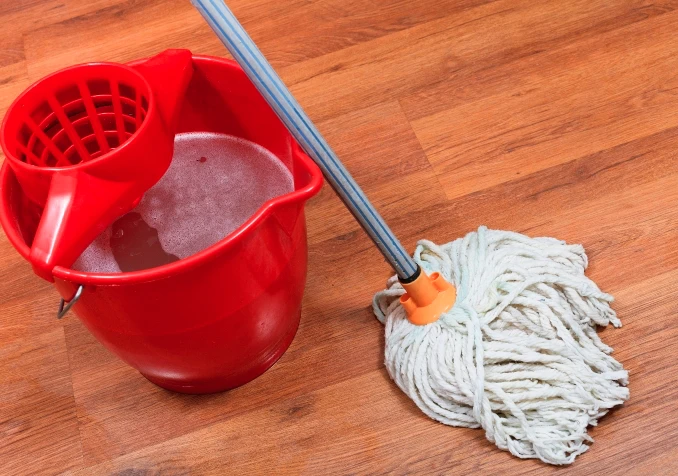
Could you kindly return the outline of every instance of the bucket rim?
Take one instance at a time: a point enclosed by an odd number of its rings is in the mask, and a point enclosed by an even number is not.
[[[138,271],[118,273],[91,273],[58,266],[52,269],[52,275],[56,279],[83,285],[127,285],[154,281],[167,278],[176,274],[185,272],[204,263],[211,257],[225,252],[245,239],[250,231],[256,228],[277,209],[286,205],[297,203],[302,204],[319,192],[323,184],[323,178],[321,170],[293,139],[293,159],[295,166],[300,166],[309,176],[308,183],[289,193],[268,200],[241,225],[221,240],[195,254],[171,263]],[[23,258],[29,261],[30,249],[25,242],[11,212],[11,205],[8,195],[10,188],[10,181],[14,180],[14,187],[20,186],[8,161],[4,161],[0,170],[0,223],[10,242]],[[243,71],[235,61],[209,56],[193,55],[193,61],[216,63]],[[145,60],[141,59],[128,64],[129,66]]]

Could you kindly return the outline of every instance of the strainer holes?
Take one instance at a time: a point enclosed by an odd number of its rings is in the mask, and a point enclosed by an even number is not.
[[[89,118],[90,117],[83,117],[72,123],[79,137],[83,139],[83,140],[93,134],[94,134],[94,130]]]
[[[93,157],[97,156],[102,153],[100,146],[95,135],[91,134],[93,135],[88,136],[83,139],[83,142],[88,151]]]
[[[65,152],[68,148],[72,146],[73,144],[70,138],[63,129],[56,133],[52,138],[52,140],[57,147],[60,151]]]
[[[30,137],[31,139],[32,133],[28,126],[24,123],[23,123],[19,129],[18,133],[17,134],[17,139],[19,143],[27,147]]]
[[[115,117],[114,113],[106,113],[99,116],[100,121],[104,130],[110,132],[118,132],[118,124]],[[123,131],[132,134],[136,131],[136,123],[133,117],[126,116],[122,116],[123,127]]]
[[[40,124],[49,116],[53,115],[53,112],[49,105],[46,101],[42,101],[30,114],[31,118],[35,124]]]
[[[82,99],[78,99],[67,104],[63,106],[63,109],[70,122],[74,122],[83,117],[87,117],[88,113]]]
[[[109,81],[104,79],[95,79],[87,81],[87,86],[91,96],[106,95],[110,97],[111,93],[111,89]]]
[[[114,110],[113,105],[110,97],[104,98],[99,97],[95,102],[95,110],[97,115],[110,112],[111,114]]]
[[[135,117],[136,111],[136,104],[132,101],[125,98],[121,98],[122,112],[125,115],[129,117]]]
[[[45,150],[46,154],[43,156],[42,161],[46,167],[53,167],[57,166],[58,162],[57,158],[48,150]]]
[[[125,117],[124,120],[124,129],[126,133],[130,136],[135,133],[137,129],[136,124],[136,123],[133,118],[129,118]]]
[[[55,97],[59,104],[61,104],[65,111],[67,112],[69,104],[76,102],[82,104],[82,100],[80,92],[76,84],[73,84],[62,88],[55,93]]]
[[[135,88],[132,87],[123,83],[119,83],[119,90],[121,98],[122,99],[123,98],[130,99],[132,104],[134,104],[136,100],[136,92]]]
[[[43,143],[34,136],[33,137],[30,143],[31,146],[29,150],[31,151],[36,158],[41,159],[42,159],[43,154],[45,153],[47,149]]]
[[[117,82],[104,79],[81,79],[65,86],[61,83],[51,94],[34,102],[17,131],[13,155],[23,162],[38,166],[68,166],[99,157],[127,141],[141,126],[147,114],[148,102],[144,88],[135,87],[126,82]]]
[[[117,131],[106,131],[105,135],[106,135],[107,142],[108,144],[112,149],[118,147],[120,144],[119,135]]]
[[[40,128],[45,134],[50,140],[60,132],[64,130],[61,124],[53,114],[52,116],[48,116],[43,123],[39,125]]]

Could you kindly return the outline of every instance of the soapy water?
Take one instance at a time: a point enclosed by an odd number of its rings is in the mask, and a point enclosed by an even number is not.
[[[220,241],[246,221],[268,200],[292,192],[294,188],[292,175],[277,157],[265,148],[247,140],[224,134],[197,132],[176,135],[172,162],[168,170],[158,183],[148,190],[137,207],[107,228],[81,255],[71,268],[82,271],[101,273],[115,273],[146,269],[188,257]]]

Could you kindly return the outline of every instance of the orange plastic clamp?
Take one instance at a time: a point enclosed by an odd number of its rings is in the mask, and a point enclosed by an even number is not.
[[[407,313],[408,319],[412,324],[419,325],[424,325],[429,324],[438,320],[442,314],[452,308],[456,300],[456,291],[455,287],[446,281],[440,274],[436,272],[428,276],[422,271],[419,277],[410,283],[402,284],[406,292],[405,294],[401,296],[400,301]]]

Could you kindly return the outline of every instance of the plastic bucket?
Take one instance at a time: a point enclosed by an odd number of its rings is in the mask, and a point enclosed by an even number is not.
[[[213,132],[233,135],[257,143],[275,154],[294,176],[294,191],[269,201],[235,231],[214,245],[188,258],[147,270],[113,274],[88,273],[57,266],[52,272],[57,290],[67,302],[77,298],[72,308],[91,333],[105,346],[152,382],[167,389],[187,393],[209,393],[236,387],[256,378],[274,364],[290,345],[298,327],[307,267],[307,249],[304,203],[321,189],[322,173],[297,144],[239,67],[233,61],[193,55],[194,72],[181,106],[177,132]],[[10,242],[28,260],[41,209],[25,196],[11,168],[5,162],[0,173],[0,219]]]

